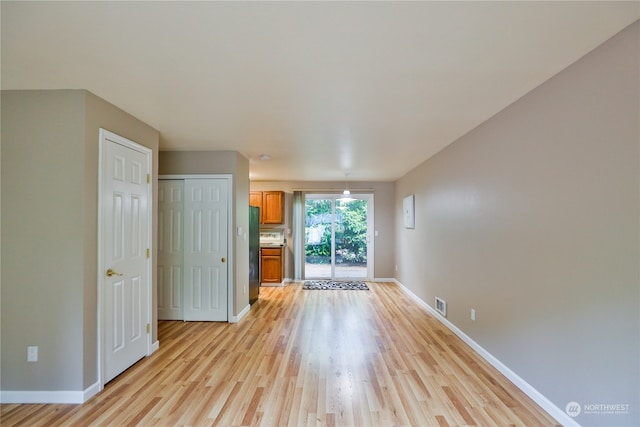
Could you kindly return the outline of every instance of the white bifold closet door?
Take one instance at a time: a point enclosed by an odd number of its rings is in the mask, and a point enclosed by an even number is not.
[[[161,180],[159,184],[159,229],[159,265],[158,319],[182,319],[188,321],[227,321],[228,273],[227,269],[228,217],[228,180],[224,178],[209,178],[205,179]]]
[[[183,245],[184,247],[183,228],[184,218],[183,214],[184,208],[184,180],[160,180],[158,188],[158,275],[158,320],[183,320],[182,303],[184,263]]]

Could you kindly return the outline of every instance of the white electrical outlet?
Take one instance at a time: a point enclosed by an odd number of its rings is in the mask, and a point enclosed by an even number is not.
[[[38,346],[28,346],[27,349],[27,361],[30,362],[37,362],[38,360]]]
[[[472,308],[470,313],[470,317],[472,321],[475,321],[476,319],[476,312],[474,308]]]

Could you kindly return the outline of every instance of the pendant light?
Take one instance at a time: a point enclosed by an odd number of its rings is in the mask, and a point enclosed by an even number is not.
[[[355,199],[351,197],[351,193],[348,186],[348,179],[349,173],[345,174],[345,191],[344,189],[341,197],[336,200],[340,201],[345,202],[350,202],[354,200],[356,200]]]

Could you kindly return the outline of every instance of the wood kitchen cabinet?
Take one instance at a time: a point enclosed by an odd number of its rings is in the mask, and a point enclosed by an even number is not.
[[[261,283],[266,284],[279,284],[283,282],[284,276],[284,264],[283,247],[273,248],[267,248],[263,247],[261,250]]]
[[[250,191],[249,201],[249,205],[252,206],[260,208],[260,223],[262,223],[262,192],[260,191]]]
[[[250,206],[255,206],[260,208],[260,224],[282,224],[284,221],[284,192],[280,191],[251,191],[250,193],[249,202]]]

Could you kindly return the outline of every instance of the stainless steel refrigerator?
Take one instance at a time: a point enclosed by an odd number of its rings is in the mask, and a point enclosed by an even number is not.
[[[260,217],[260,208],[251,206],[249,208],[249,292],[250,304],[252,304],[259,299],[260,285],[260,225],[259,221]]]

